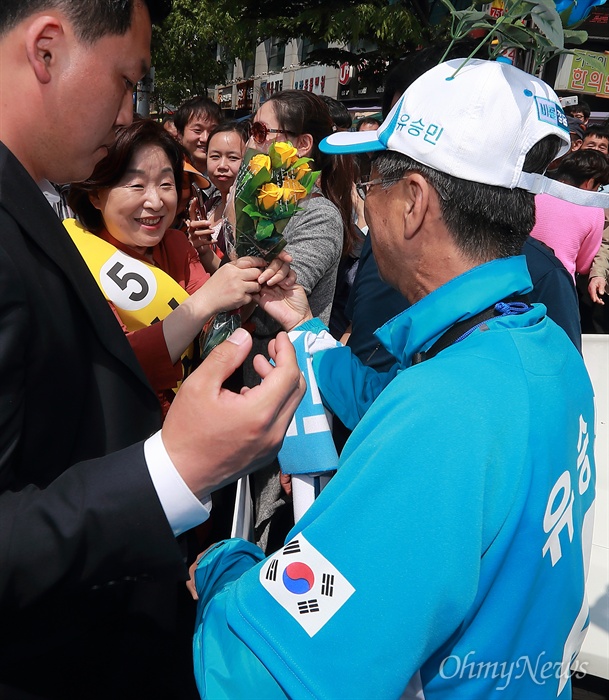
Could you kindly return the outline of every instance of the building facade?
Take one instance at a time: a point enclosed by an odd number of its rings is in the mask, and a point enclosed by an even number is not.
[[[359,78],[356,68],[344,62],[339,68],[323,65],[311,65],[303,63],[311,51],[328,45],[314,45],[302,39],[295,39],[287,42],[271,39],[257,45],[254,61],[247,63],[240,60],[235,61],[231,78],[226,84],[217,86],[215,90],[215,99],[230,117],[239,117],[253,112],[275,92],[286,89],[306,90],[337,99],[353,110],[375,111],[381,103],[383,88],[383,75],[369,77],[365,80]]]

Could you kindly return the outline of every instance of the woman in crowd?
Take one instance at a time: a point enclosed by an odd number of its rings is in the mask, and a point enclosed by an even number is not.
[[[320,97],[310,92],[299,90],[286,90],[273,94],[258,110],[253,118],[249,147],[266,152],[273,141],[290,141],[297,150],[299,156],[312,158],[311,168],[322,171],[317,185],[309,199],[300,204],[303,208],[289,222],[283,234],[287,242],[286,249],[293,258],[292,267],[296,272],[298,282],[305,288],[313,313],[328,323],[334,296],[338,268],[341,256],[349,253],[354,239],[351,190],[354,179],[352,158],[348,156],[334,156],[321,153],[318,147],[321,140],[333,132],[334,126],[327,106]],[[276,540],[268,543],[272,516],[284,502],[279,480],[279,470],[276,462],[266,470],[254,476],[255,525],[255,540],[265,549],[283,541],[282,536],[289,525],[277,527]],[[254,350],[244,368],[245,384],[252,386],[260,381],[250,364],[255,353],[265,353],[268,342],[280,329],[279,325],[258,308],[250,319],[254,324]]]
[[[233,309],[248,303],[266,281],[278,282],[288,274],[286,265],[280,259],[266,270],[264,261],[257,258],[245,258],[225,266],[210,277],[201,266],[197,253],[183,233],[169,228],[175,216],[178,197],[176,185],[182,178],[182,149],[162,126],[150,120],[137,120],[130,126],[120,130],[116,141],[89,179],[71,187],[70,205],[81,222],[67,221],[67,227],[123,328],[153,388],[158,392],[162,408],[166,411],[180,382],[196,361],[196,350],[192,344],[209,318],[219,311]]]
[[[191,203],[190,218],[187,223],[187,228],[191,241],[199,253],[200,259],[206,270],[211,272],[218,268],[220,259],[225,251],[224,241],[222,233],[223,218],[230,190],[234,183],[243,158],[248,137],[248,128],[247,123],[233,121],[220,124],[211,132],[207,144],[207,176],[215,188],[212,198],[208,201],[204,212],[198,212],[203,215],[203,220],[197,220],[197,202]]]
[[[353,158],[323,154],[318,149],[318,143],[335,129],[327,106],[320,97],[310,92],[299,90],[286,90],[273,94],[257,111],[252,122],[250,146],[265,152],[273,141],[289,141],[296,147],[299,156],[313,158],[312,168],[321,171],[317,189],[309,201],[304,204],[305,210],[293,217],[284,233],[299,283],[303,285],[309,297],[309,302],[321,319],[327,322],[330,314],[338,266],[342,254],[350,252],[354,237],[351,190],[353,180]]]

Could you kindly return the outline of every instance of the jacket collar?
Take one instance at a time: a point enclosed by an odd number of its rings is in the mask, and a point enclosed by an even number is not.
[[[516,294],[524,294],[532,290],[532,285],[524,256],[497,259],[476,267],[449,281],[386,323],[376,331],[376,336],[388,351],[398,359],[403,367],[410,366],[414,353],[427,351],[443,333],[456,323],[471,317],[507,297]]]
[[[130,369],[152,391],[147,379],[116,320],[79,252],[40,188],[6,146],[0,141],[0,204],[16,221],[25,235],[33,241],[59,269],[73,289],[73,293],[87,313],[101,343]]]

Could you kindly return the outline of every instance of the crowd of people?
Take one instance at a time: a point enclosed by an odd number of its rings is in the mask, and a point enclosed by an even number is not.
[[[590,112],[582,102],[563,111],[546,83],[505,63],[468,58],[470,46],[455,45],[442,65],[440,47],[412,52],[387,75],[382,119],[353,122],[341,103],[300,89],[276,92],[247,120],[227,120],[213,99],[194,96],[162,123],[132,115],[132,89],[150,64],[151,25],[166,18],[170,4],[164,1],[4,0],[0,12],[0,88],[23,98],[0,118],[0,378],[0,697],[18,700],[89,698],[469,697],[570,697],[569,671],[586,625],[585,580],[586,538],[594,503],[594,400],[581,355],[581,331],[607,332],[609,253],[602,189],[609,184],[609,130],[589,123]],[[321,175],[283,232],[287,247],[275,258],[232,255],[230,214],[238,171],[249,148],[264,153],[284,140]],[[276,458],[285,435],[302,429],[293,416],[307,386],[333,417],[339,469],[305,515],[294,523],[288,479]],[[230,538],[237,479],[249,479],[253,517],[252,541]],[[201,348],[206,326],[217,313],[238,309],[242,326],[205,358]],[[483,672],[545,657],[553,669],[544,676]],[[485,145],[494,158],[480,158],[480,140],[500,116],[504,129]],[[306,361],[299,366],[291,341],[305,337]],[[580,319],[584,293],[596,312]],[[539,117],[542,102],[555,117]]]

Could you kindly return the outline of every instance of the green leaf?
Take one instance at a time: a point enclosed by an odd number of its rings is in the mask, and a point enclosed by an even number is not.
[[[269,237],[273,234],[275,228],[273,222],[267,219],[260,219],[256,228],[256,237],[259,241]]]
[[[250,201],[258,188],[271,180],[271,174],[266,168],[262,168],[257,174],[245,179],[243,186],[239,188],[238,197],[244,201]]]
[[[242,211],[246,214],[252,218],[269,218],[265,214],[256,209],[255,207],[250,204],[248,204],[243,207]]]
[[[503,37],[519,44],[521,48],[529,47],[535,44],[537,37],[536,33],[530,29],[523,26],[503,24],[498,32]]]
[[[588,32],[583,30],[576,30],[564,29],[564,39],[566,44],[580,45],[586,42],[588,38]]]
[[[564,36],[562,22],[560,17],[555,7],[540,1],[531,12],[531,18],[533,22],[543,33],[555,47],[560,49],[564,48]]]
[[[590,67],[594,70],[604,73],[606,69],[605,63],[592,54],[588,52],[577,52],[579,55],[583,54],[583,61]]]
[[[297,159],[292,166],[290,166],[289,170],[297,169],[300,165],[311,162],[314,160],[311,158],[306,157],[302,157]]]
[[[537,3],[533,0],[518,0],[518,2],[509,3],[507,7],[509,15],[514,17],[519,16],[524,16],[530,13]]]
[[[483,19],[490,19],[491,17],[488,13],[480,11],[472,10],[463,10],[461,11],[455,11],[454,16],[460,21],[465,20],[471,22],[476,22]]]
[[[301,178],[300,182],[303,187],[307,190],[307,193],[310,193],[313,187],[319,176],[321,171],[312,171]]]

